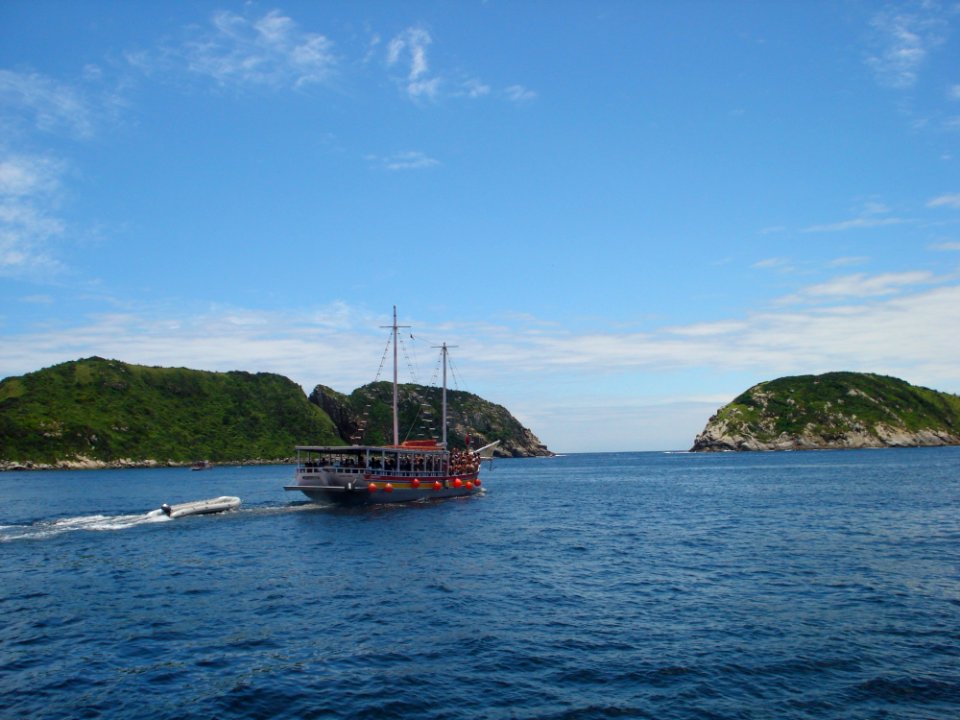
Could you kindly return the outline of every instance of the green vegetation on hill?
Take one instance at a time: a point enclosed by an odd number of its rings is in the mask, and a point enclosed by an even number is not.
[[[900,379],[868,373],[833,372],[824,374],[786,377],[755,385],[718,411],[695,441],[693,450],[792,449],[838,447],[869,447],[960,444],[960,397],[912,385]]]
[[[551,455],[550,451],[504,407],[485,400],[474,394],[462,391],[447,390],[448,444],[451,448],[465,448],[468,435],[473,449],[496,440],[502,441],[496,453],[502,456],[524,456]],[[392,417],[392,383],[376,382],[358,388],[348,396],[318,385],[309,398],[323,408],[335,423],[343,440],[365,444],[390,444],[393,440]],[[398,420],[400,441],[422,439],[440,439],[442,434],[442,388],[402,383],[398,388]]]
[[[331,419],[308,399],[300,387],[279,374],[237,372],[219,373],[176,368],[147,367],[94,357],[65,363],[0,382],[0,461],[47,463],[82,457],[109,463],[123,459],[189,462],[204,459],[223,462],[290,458],[295,444],[342,444]]]

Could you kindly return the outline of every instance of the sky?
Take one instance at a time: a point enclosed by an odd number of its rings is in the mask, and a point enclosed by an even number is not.
[[[390,373],[380,369],[394,305],[402,325],[401,381],[433,382],[438,344],[450,344],[455,386],[503,405],[555,452],[685,450],[717,409],[757,382],[785,376],[843,370],[881,373],[946,392],[960,393],[960,2],[557,0],[162,2],[3,0],[0,4],[0,379],[93,355],[146,365],[282,373],[309,391],[319,382],[345,393]]]

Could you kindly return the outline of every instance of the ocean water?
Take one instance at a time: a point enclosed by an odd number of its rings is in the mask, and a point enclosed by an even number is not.
[[[22,473],[0,473],[0,717],[24,718],[960,718],[960,448],[866,451],[703,455],[655,453],[581,454],[546,459],[499,460],[483,473],[485,493],[478,497],[402,506],[347,510],[311,505],[280,489],[293,475],[286,466]],[[238,513],[167,520],[154,511],[161,503],[237,494],[245,503]]]

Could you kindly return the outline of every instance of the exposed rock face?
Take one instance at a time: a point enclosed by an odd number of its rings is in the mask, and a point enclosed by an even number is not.
[[[339,435],[344,441],[349,442],[358,437],[360,429],[358,419],[350,406],[348,397],[324,385],[317,385],[309,396],[309,400],[320,407],[333,421]]]
[[[466,392],[450,390],[448,394],[448,442],[451,447],[464,448],[468,437],[471,447],[477,448],[497,440],[501,441],[493,453],[499,457],[519,457],[548,456],[553,454],[528,428],[523,426],[503,407]],[[309,398],[330,416],[344,442],[360,444],[384,444],[392,441],[392,385],[381,382],[362,386],[348,396],[318,384]],[[399,387],[399,409],[401,439],[439,438],[441,417],[440,389],[414,384],[404,384]]]
[[[816,376],[795,376],[758,384],[718,411],[694,441],[692,451],[800,450],[807,449],[863,448],[960,445],[960,397],[915,386],[898,379],[870,374],[837,372]]]

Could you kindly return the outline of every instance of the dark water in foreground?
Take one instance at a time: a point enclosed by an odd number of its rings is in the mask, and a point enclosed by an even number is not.
[[[0,474],[0,716],[14,718],[320,718],[324,717],[507,718],[960,718],[960,448],[735,455],[630,453],[503,461],[484,473],[485,496],[421,505],[347,511],[308,505],[279,489],[293,474],[290,467],[269,467]],[[238,513],[166,521],[146,513],[160,503],[238,494],[245,504]]]

